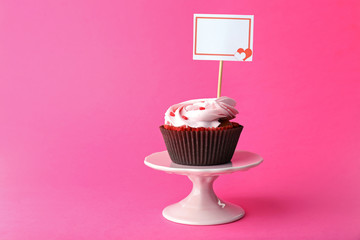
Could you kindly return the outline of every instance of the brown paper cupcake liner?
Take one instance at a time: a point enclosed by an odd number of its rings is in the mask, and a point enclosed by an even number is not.
[[[169,129],[165,129],[163,125],[159,127],[162,134],[171,160],[175,163],[185,165],[204,166],[224,164],[230,162],[233,155],[241,133],[244,126],[238,125],[238,126],[220,131],[209,130],[197,131],[178,131]]]

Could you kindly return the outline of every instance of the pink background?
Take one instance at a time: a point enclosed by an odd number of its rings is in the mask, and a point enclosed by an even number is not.
[[[360,152],[360,56],[360,4],[356,1],[258,1],[208,1],[148,1],[144,0],[124,1],[25,1],[9,0],[0,2],[0,238],[13,240],[24,239],[297,239],[360,239],[360,192],[359,188]],[[189,193],[191,185],[185,177],[165,174],[146,167],[143,163],[145,155],[166,149],[157,126],[162,125],[164,112],[170,104],[189,99],[216,96],[218,61],[192,61],[192,25],[194,13],[254,14],[254,61],[250,63],[224,62],[223,95],[230,96],[237,100],[240,113],[236,120],[245,126],[237,148],[259,153],[265,160],[263,164],[249,171],[221,177],[215,184],[215,190],[221,198],[241,205],[248,212],[244,219],[228,225],[198,227],[175,224],[164,219],[160,213],[164,207],[181,199]]]

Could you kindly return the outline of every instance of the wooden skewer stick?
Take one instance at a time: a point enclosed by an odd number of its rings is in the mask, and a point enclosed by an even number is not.
[[[221,91],[222,77],[223,61],[224,60],[220,60],[219,67],[218,83],[217,97],[218,99],[221,95]]]

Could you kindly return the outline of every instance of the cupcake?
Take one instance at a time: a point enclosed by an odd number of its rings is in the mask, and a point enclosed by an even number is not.
[[[165,124],[159,127],[163,137],[171,160],[175,163],[184,165],[203,166],[215,165],[229,163],[233,155],[240,135],[243,128],[240,124],[229,121],[234,118],[238,112],[235,108],[236,104],[235,100],[228,97],[221,97],[219,98],[214,98],[190,100],[172,106],[165,112]]]

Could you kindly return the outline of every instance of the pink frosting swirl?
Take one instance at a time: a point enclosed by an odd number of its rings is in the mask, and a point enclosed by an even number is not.
[[[168,125],[178,127],[182,126],[186,126],[194,128],[204,127],[205,128],[218,127],[220,124],[219,119],[225,119],[229,120],[234,118],[238,112],[235,108],[236,104],[235,100],[224,96],[225,97],[215,98],[199,99],[186,101],[172,106],[166,111],[165,116],[165,124]]]

